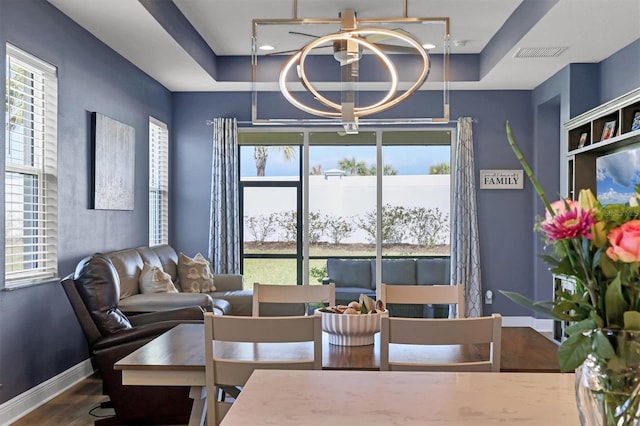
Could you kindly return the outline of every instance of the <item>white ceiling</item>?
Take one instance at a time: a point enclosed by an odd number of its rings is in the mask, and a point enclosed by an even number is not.
[[[495,90],[533,89],[570,63],[598,63],[640,37],[640,0],[560,0],[538,19],[531,13],[529,24],[516,9],[539,1],[538,6],[554,0],[407,0],[408,17],[449,17],[451,41],[466,41],[464,46],[451,46],[450,55],[479,54],[480,77],[474,81],[452,81],[450,89]],[[252,19],[294,18],[294,0],[173,0],[175,12],[183,14],[203,40],[195,40],[192,45],[182,37],[177,41],[138,0],[47,0],[117,52],[172,91],[207,91],[250,90],[247,78],[238,76],[237,81],[217,81],[187,50],[197,48],[198,44],[208,46],[210,56],[249,56],[251,52]],[[299,0],[297,4],[297,18],[336,18],[341,10],[354,8],[359,18],[403,18],[404,0]],[[519,48],[546,48],[567,47],[560,56],[552,58],[513,58]],[[297,43],[296,48],[308,42],[304,37],[288,35],[286,40],[269,40],[279,51],[293,48],[291,43]],[[188,35],[189,31],[180,31],[181,36]]]

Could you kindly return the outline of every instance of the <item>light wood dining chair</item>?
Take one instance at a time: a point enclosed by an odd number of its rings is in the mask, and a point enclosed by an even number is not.
[[[485,371],[500,372],[502,318],[499,313],[491,316],[470,318],[446,319],[381,317],[381,327],[380,370],[440,371]],[[488,358],[474,361],[462,359],[458,361],[439,363],[427,358],[413,359],[400,358],[390,360],[391,344],[398,345],[398,354],[402,354],[401,345],[456,345],[456,350],[463,350],[462,345],[479,345],[483,344],[489,346]],[[467,352],[476,353],[478,350],[468,350]],[[424,352],[429,355],[429,350]]]
[[[252,305],[252,317],[260,316],[260,303],[301,303],[305,304],[305,312],[307,312],[307,303],[328,303],[330,307],[335,305],[335,284],[332,283],[324,285],[289,285],[267,284],[254,283]]]
[[[243,387],[254,369],[313,369],[320,370],[322,366],[322,333],[321,316],[255,317],[247,317],[218,315],[208,312],[205,316],[205,354],[207,415],[207,425],[218,425],[232,404],[227,401],[218,401],[219,388]]]
[[[456,318],[464,318],[465,313],[464,294],[464,290],[463,285],[391,285],[382,283],[380,286],[380,295],[379,299],[383,301],[386,307],[389,304],[447,304],[456,309]]]

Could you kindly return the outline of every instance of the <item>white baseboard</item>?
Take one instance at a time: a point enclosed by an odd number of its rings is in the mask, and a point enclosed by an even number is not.
[[[526,316],[522,317],[508,316],[509,317],[503,317],[502,325],[506,327],[530,327],[540,332],[553,332],[553,320],[549,319],[537,319],[532,317]]]
[[[88,377],[94,373],[90,360],[86,360],[46,381],[0,405],[0,426],[8,426],[13,422],[29,413],[82,380]]]

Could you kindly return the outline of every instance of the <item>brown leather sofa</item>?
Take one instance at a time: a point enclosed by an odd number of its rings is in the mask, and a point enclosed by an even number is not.
[[[184,292],[180,285],[178,274],[178,255],[171,245],[160,245],[151,247],[140,247],[116,251],[103,254],[108,258],[115,268],[119,277],[120,289],[120,296],[119,307],[122,312],[130,314],[153,312],[190,306],[200,306],[205,310],[220,314],[243,315],[251,315],[252,294],[251,290],[243,290],[243,276],[239,274],[214,274],[214,281],[215,291],[208,293],[192,293]],[[144,263],[159,267],[169,274],[179,293],[141,293],[139,286],[139,279]]]
[[[117,272],[108,257],[101,255],[95,255],[81,260],[73,274],[63,280],[62,284],[87,340],[92,362],[102,378],[104,393],[109,396],[111,404],[115,410],[115,416],[99,420],[95,424],[108,425],[147,424],[183,424],[188,422],[192,404],[187,387],[126,386],[122,384],[121,372],[113,369],[116,362],[153,339],[177,325],[186,322],[201,322],[204,317],[204,310],[199,306],[155,312],[127,317],[118,307],[119,297],[119,282]]]

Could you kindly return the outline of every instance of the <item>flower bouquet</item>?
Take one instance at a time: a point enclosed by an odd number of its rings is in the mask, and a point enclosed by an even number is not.
[[[575,291],[557,290],[553,301],[533,301],[517,293],[501,291],[507,297],[524,306],[558,320],[572,322],[566,331],[568,337],[560,344],[558,352],[561,372],[577,370],[576,388],[582,424],[590,424],[590,418],[602,425],[638,425],[640,420],[640,208],[637,201],[640,196],[640,185],[636,186],[636,193],[626,205],[601,205],[589,189],[582,189],[577,200],[564,199],[550,203],[515,142],[508,121],[506,130],[509,143],[546,208],[545,217],[538,219],[535,228],[553,248],[553,254],[542,256],[554,274],[568,276],[575,284]]]

